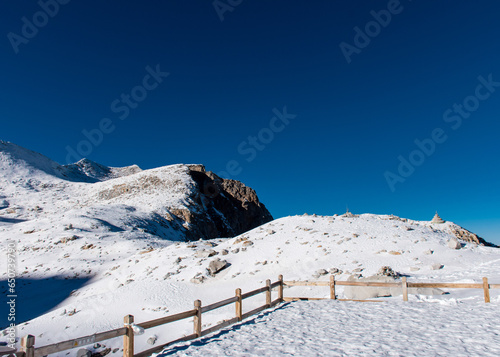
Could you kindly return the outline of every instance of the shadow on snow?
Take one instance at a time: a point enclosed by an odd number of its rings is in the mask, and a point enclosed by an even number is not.
[[[44,279],[34,279],[16,278],[15,282],[16,284],[14,294],[15,298],[9,297],[10,293],[7,279],[0,281],[0,293],[2,297],[0,304],[0,330],[8,327],[12,321],[8,321],[10,307],[8,303],[11,299],[15,299],[15,324],[17,325],[40,316],[50,311],[70,296],[72,291],[80,288],[88,282],[91,278],[66,279],[63,277],[53,277]]]

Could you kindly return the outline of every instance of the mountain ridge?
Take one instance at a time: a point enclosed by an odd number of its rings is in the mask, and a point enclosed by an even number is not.
[[[179,164],[144,170],[135,165],[118,168],[105,166],[85,158],[73,164],[61,165],[40,154],[11,143],[0,141],[0,197],[2,201],[0,216],[6,219],[28,220],[46,218],[58,222],[65,222],[69,214],[75,219],[97,219],[96,226],[105,221],[123,231],[140,230],[148,236],[174,240],[193,240],[235,236],[273,219],[271,214],[259,200],[254,190],[237,181],[222,179],[201,165],[189,165]],[[58,233],[56,228],[53,233]]]

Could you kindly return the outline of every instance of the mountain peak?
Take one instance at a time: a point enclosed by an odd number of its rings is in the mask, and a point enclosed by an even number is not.
[[[143,171],[139,166],[135,165],[128,166],[124,167],[109,167],[98,163],[86,158],[84,158],[75,163],[62,166],[68,171],[74,173],[78,173],[96,181],[104,181],[115,178],[131,175]]]
[[[82,159],[76,163],[67,165],[62,165],[39,153],[7,141],[0,140],[0,169],[4,177],[13,179],[20,178],[33,178],[46,180],[55,178],[67,181],[80,182],[96,182],[129,175],[142,171],[137,165],[133,165],[124,167],[109,167],[95,162],[86,158]]]
[[[0,170],[4,176],[43,176],[47,175],[59,178],[63,178],[60,165],[56,162],[41,154],[7,141],[0,141]]]

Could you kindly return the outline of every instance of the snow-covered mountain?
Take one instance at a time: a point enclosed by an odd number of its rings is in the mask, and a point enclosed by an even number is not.
[[[232,296],[238,287],[245,291],[262,286],[267,278],[275,280],[282,273],[286,280],[327,280],[330,273],[343,280],[374,275],[387,266],[410,280],[448,282],[476,282],[486,275],[494,283],[500,283],[500,249],[479,244],[471,233],[450,222],[435,225],[429,221],[415,221],[388,215],[352,214],[328,216],[305,215],[281,218],[261,225],[234,237],[185,242],[183,232],[175,223],[188,230],[193,207],[206,207],[220,196],[232,192],[235,200],[249,194],[241,185],[231,192],[232,181],[221,182],[197,166],[177,165],[142,171],[135,169],[113,171],[114,177],[90,163],[80,164],[81,169],[61,167],[49,159],[4,142],[0,154],[0,253],[5,257],[8,240],[17,244],[18,335],[34,334],[39,346],[122,326],[123,315],[130,314],[139,322],[192,308],[193,300],[201,299],[204,305]],[[150,330],[136,341],[138,351],[149,348],[146,340],[154,334],[160,343],[190,332],[193,326],[189,320]],[[481,292],[468,290],[440,296],[411,295],[413,300],[481,301]],[[285,290],[285,296],[304,296],[329,297],[328,289],[295,287]],[[233,306],[203,315],[207,326],[234,315]],[[244,301],[244,311],[262,304],[263,295]],[[119,338],[103,343],[118,355],[122,342]],[[210,189],[197,201],[191,193],[210,188],[221,189],[215,196]],[[492,303],[500,303],[499,290],[491,290]],[[0,277],[2,292],[6,292],[6,272],[2,271]],[[210,264],[219,258],[222,270],[214,272]],[[467,239],[454,245],[457,236]],[[341,298],[346,293],[339,288]],[[1,328],[7,323],[1,320]]]
[[[104,166],[87,159],[83,159],[74,164],[66,165],[61,165],[41,154],[22,147],[12,143],[0,140],[0,170],[2,179],[15,179],[22,176],[30,179],[53,180],[55,178],[67,181],[80,182],[95,182],[130,175],[142,170],[136,165],[120,168],[113,168]]]
[[[210,172],[206,172],[202,165],[172,165],[144,171],[135,165],[121,168],[112,168],[84,159],[74,164],[62,166],[42,155],[8,142],[0,142],[0,223],[29,221],[35,230],[54,237],[67,235],[65,229],[70,226],[88,233],[114,232],[123,238],[187,240],[234,236],[271,220],[271,216],[252,189],[237,181],[222,179]]]

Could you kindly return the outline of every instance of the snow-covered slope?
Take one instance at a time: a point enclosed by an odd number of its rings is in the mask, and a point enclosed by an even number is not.
[[[344,280],[353,274],[373,275],[383,266],[388,266],[412,280],[464,282],[478,281],[485,275],[493,282],[500,282],[500,251],[496,248],[467,244],[459,250],[448,248],[447,241],[453,237],[449,232],[450,223],[436,225],[389,216],[365,214],[356,217],[334,216],[297,216],[278,219],[235,238],[185,243],[148,239],[139,239],[140,233],[129,233],[129,239],[123,239],[119,232],[105,231],[86,234],[74,240],[63,237],[47,237],[41,232],[26,233],[33,229],[29,222],[17,223],[8,235],[18,241],[21,298],[30,303],[35,312],[28,316],[30,322],[19,327],[20,336],[28,332],[39,336],[39,345],[118,327],[124,315],[132,313],[139,322],[192,308],[192,301],[199,298],[206,304],[232,296],[237,286],[246,291],[263,285],[267,278],[275,280],[282,273],[286,280],[328,279],[328,275],[316,277],[321,269],[343,272],[336,278]],[[136,342],[139,350],[147,348],[146,339],[155,333],[162,342],[190,331],[191,324],[186,322],[150,331]],[[458,299],[481,302],[481,292],[470,290],[439,296],[421,296],[417,299]],[[327,289],[293,288],[284,290],[287,296],[329,296]],[[211,259],[225,259],[230,265],[212,278],[206,271]],[[232,307],[208,314],[204,321],[209,325],[233,315]],[[44,294],[53,294],[59,290],[55,298],[33,303],[33,299],[41,293],[29,287],[45,286]],[[258,296],[243,304],[246,310],[261,304],[264,296]],[[82,235],[81,227],[73,227],[66,230],[66,237]],[[500,303],[500,297],[496,291],[492,291],[492,303]],[[122,342],[118,339],[105,345],[118,348]],[[436,270],[436,265],[444,267]]]
[[[184,240],[181,223],[169,214],[172,209],[188,209],[194,184],[186,165],[174,165],[143,171],[135,165],[123,168],[110,168],[84,159],[75,164],[62,166],[42,155],[7,142],[0,142],[0,225],[7,232],[15,228],[12,223],[26,222],[23,229],[33,232],[34,236],[41,238],[59,239],[71,233],[80,237],[97,234],[104,238],[107,233],[114,233],[115,239],[130,238],[142,239],[147,238],[154,240],[160,238],[175,240]]]

